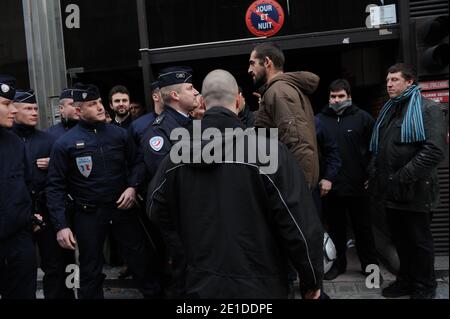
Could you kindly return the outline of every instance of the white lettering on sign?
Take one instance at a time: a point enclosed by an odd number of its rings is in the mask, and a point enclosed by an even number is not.
[[[258,29],[261,30],[267,30],[272,29],[273,25],[272,26],[272,22],[265,22],[263,23],[258,23]]]
[[[271,5],[260,5],[256,7],[256,11],[257,13],[264,12],[269,12],[273,11],[273,6]]]
[[[447,80],[440,80],[438,81],[434,81],[420,82],[419,84],[422,90],[426,91],[429,90],[448,89],[449,87],[449,81]]]

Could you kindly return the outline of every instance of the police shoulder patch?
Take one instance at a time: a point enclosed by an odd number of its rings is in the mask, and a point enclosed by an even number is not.
[[[157,125],[161,124],[165,117],[165,115],[159,115],[159,117],[158,115],[152,124],[153,125]]]
[[[151,138],[149,142],[151,148],[156,151],[159,152],[162,148],[164,145],[164,141],[163,137],[159,136],[154,136],[156,137]]]

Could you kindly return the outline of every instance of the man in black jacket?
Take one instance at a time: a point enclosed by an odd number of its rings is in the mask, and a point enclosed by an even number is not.
[[[420,88],[417,84],[414,70],[411,66],[400,63],[389,67],[387,78],[387,89],[390,99],[382,109],[375,125],[370,145],[370,149],[374,155],[371,167],[371,180],[369,184],[376,199],[384,204],[386,211],[386,217],[400,261],[400,268],[395,282],[381,292],[384,297],[397,297],[409,295],[414,299],[429,299],[435,297],[436,283],[434,269],[434,247],[430,227],[431,217],[430,210],[439,203],[438,197],[437,166],[444,159],[446,150],[446,125],[441,107],[436,103],[421,96]]]
[[[365,185],[368,179],[367,168],[370,159],[368,150],[370,138],[374,122],[373,118],[366,112],[354,105],[352,101],[350,84],[345,79],[338,79],[331,83],[329,89],[329,104],[318,116],[324,125],[336,138],[342,163],[341,167],[332,188],[325,201],[325,213],[329,229],[329,233],[336,247],[337,253],[337,259],[331,269],[325,276],[325,280],[331,280],[346,271],[347,262],[346,258],[347,240],[347,212],[349,215],[355,239],[357,252],[361,263],[362,272],[366,275],[366,266],[373,264],[378,265],[368,204],[368,196]]]
[[[323,272],[323,255],[322,251],[323,231],[315,209],[311,194],[302,172],[293,156],[285,146],[279,143],[276,136],[269,139],[258,136],[258,150],[266,154],[262,147],[272,143],[274,152],[270,154],[277,164],[272,172],[268,172],[259,161],[251,161],[251,147],[245,149],[241,162],[229,154],[236,150],[234,143],[229,147],[226,130],[234,130],[236,143],[243,141],[250,144],[251,138],[247,136],[237,114],[240,102],[236,80],[229,72],[217,70],[212,72],[205,78],[202,91],[207,110],[201,124],[201,129],[208,139],[213,133],[214,155],[222,154],[211,163],[204,155],[211,155],[210,144],[194,139],[192,148],[182,148],[183,140],[174,146],[170,154],[162,162],[149,188],[148,213],[159,225],[166,241],[172,261],[174,277],[178,289],[176,297],[185,296],[193,298],[287,298],[288,293],[287,278],[287,262],[289,257],[301,277],[301,290],[304,298],[319,298]],[[202,159],[176,165],[174,159],[179,153],[173,149],[181,150],[197,158],[202,152]],[[202,149],[195,153],[196,143],[202,143]]]
[[[25,180],[26,172],[25,149],[23,144],[17,136],[8,130],[13,126],[15,115],[17,111],[12,102],[15,95],[15,79],[0,74],[0,295],[2,299],[35,299],[36,285],[36,256],[31,231],[31,201]]]

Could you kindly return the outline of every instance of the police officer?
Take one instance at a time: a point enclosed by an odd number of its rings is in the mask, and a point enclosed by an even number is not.
[[[2,299],[35,299],[36,285],[36,256],[30,227],[31,223],[31,201],[25,179],[25,154],[24,145],[14,133],[7,131],[13,126],[14,116],[17,112],[12,102],[15,94],[15,79],[11,77],[0,74],[0,196],[0,295]]]
[[[170,139],[170,134],[172,130],[178,127],[182,127],[189,128],[193,120],[189,115],[190,112],[199,106],[197,96],[199,93],[194,87],[192,83],[192,69],[187,67],[169,67],[161,71],[158,80],[162,99],[164,103],[164,111],[155,120],[149,130],[145,133],[141,142],[144,153],[144,160],[149,176],[153,176],[163,158],[169,153],[173,143]]]
[[[160,287],[153,275],[149,252],[146,248],[144,234],[138,223],[136,215],[132,208],[135,202],[135,188],[140,184],[142,160],[138,158],[136,147],[124,129],[105,123],[105,110],[96,86],[77,84],[74,93],[75,106],[80,116],[80,123],[57,141],[53,147],[49,170],[48,203],[50,215],[57,232],[57,240],[61,247],[73,250],[78,246],[80,254],[80,284],[79,297],[84,298],[103,298],[103,283],[104,277],[102,273],[103,261],[102,250],[108,226],[112,227],[112,232],[118,243],[123,257],[139,285],[144,297],[159,297]],[[73,229],[69,228],[64,213],[64,197],[67,192],[71,193],[75,201]]]
[[[32,212],[41,215],[46,223],[45,227],[35,234],[41,257],[41,267],[44,273],[43,284],[44,295],[46,299],[74,299],[74,292],[66,287],[65,283],[66,275],[65,270],[67,264],[74,264],[75,260],[74,255],[72,251],[64,250],[59,246],[56,240],[56,234],[53,227],[49,224],[48,211],[46,202],[45,189],[47,178],[47,174],[50,155],[54,140],[50,135],[35,128],[38,122],[38,107],[36,103],[36,96],[33,90],[27,91],[17,91],[14,98],[14,105],[17,109],[13,131],[21,138],[25,145],[25,152],[30,174],[30,187],[32,202]]]
[[[73,98],[73,89],[67,88],[61,92],[59,102],[59,107],[61,118],[61,122],[48,128],[47,131],[55,140],[57,139],[78,123],[79,117],[75,110]]]
[[[129,134],[131,134],[136,145],[140,146],[140,144],[144,134],[149,126],[153,123],[157,116],[159,116],[163,111],[163,105],[158,81],[156,81],[151,84],[151,88],[152,98],[154,106],[154,111],[143,116],[133,121],[129,128]]]

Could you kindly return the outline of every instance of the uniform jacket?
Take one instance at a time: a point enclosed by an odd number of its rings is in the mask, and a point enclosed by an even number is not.
[[[73,127],[77,124],[77,121],[67,121],[63,118],[62,118],[60,123],[59,123],[48,128],[46,132],[52,136],[55,141]]]
[[[394,209],[423,212],[427,212],[439,203],[439,187],[437,179],[437,166],[443,160],[448,149],[445,143],[448,124],[444,120],[444,116],[440,105],[428,99],[423,98],[421,107],[426,137],[425,142],[409,143],[401,143],[400,133],[407,106],[409,101],[407,100],[391,110],[390,114],[387,114],[384,124],[380,129],[379,150],[370,165],[371,180],[369,184],[376,198],[384,202],[386,207]]]
[[[137,146],[139,146],[143,137],[143,136],[147,130],[153,123],[157,116],[156,113],[152,112],[144,115],[138,118],[132,122],[128,129],[129,134],[131,135]]]
[[[135,145],[126,130],[110,124],[100,123],[92,124],[81,120],[80,123],[72,129],[55,143],[52,151],[48,175],[49,181],[47,194],[50,216],[57,231],[67,227],[64,214],[65,202],[65,195],[69,192],[77,203],[93,205],[114,204],[126,188],[139,186],[143,173],[142,159],[137,152]]]
[[[152,178],[163,158],[169,153],[174,142],[170,140],[170,135],[173,129],[180,127],[191,129],[192,119],[184,116],[168,105],[165,105],[164,110],[154,121],[142,138],[141,144],[145,165],[147,169],[148,177]]]
[[[287,146],[289,150],[293,153],[304,173],[309,187],[313,188],[317,185],[319,176],[319,163],[313,110],[307,94],[311,94],[316,90],[319,83],[319,77],[312,73],[308,72],[294,72],[281,74],[272,79],[263,90],[263,94],[255,122],[256,127],[279,128],[279,140]]]
[[[354,105],[350,105],[340,116],[327,106],[322,111],[318,116],[324,125],[336,139],[338,146],[342,164],[336,179],[333,185],[332,192],[339,196],[360,196],[367,193],[364,186],[365,182],[368,180],[367,167],[370,161],[369,146],[371,136],[374,124],[374,120],[371,115]]]
[[[300,275],[303,291],[320,288],[323,271],[323,258],[322,253],[323,231],[309,190],[302,172],[294,158],[284,145],[274,141],[278,151],[278,170],[273,174],[260,173],[258,163],[241,162],[186,164],[173,165],[168,155],[163,161],[148,191],[148,214],[160,227],[172,256],[176,257],[173,263],[180,294],[195,298],[287,298],[287,261],[289,257]],[[217,128],[223,133],[226,128],[244,128],[236,115],[225,108],[215,107],[206,112],[202,124],[202,130],[212,127]]]
[[[5,129],[0,127],[0,241],[10,237],[31,225],[31,201],[26,183],[26,161],[24,145],[18,137],[13,133]]]
[[[22,140],[25,146],[25,150],[27,165],[30,175],[30,184],[29,186],[33,203],[33,212],[38,212],[42,214],[46,214],[47,210],[45,190],[47,183],[47,170],[42,170],[37,167],[36,160],[42,158],[49,158],[51,153],[52,148],[54,141],[53,137],[46,133],[27,125],[15,124],[13,128],[14,133]]]

